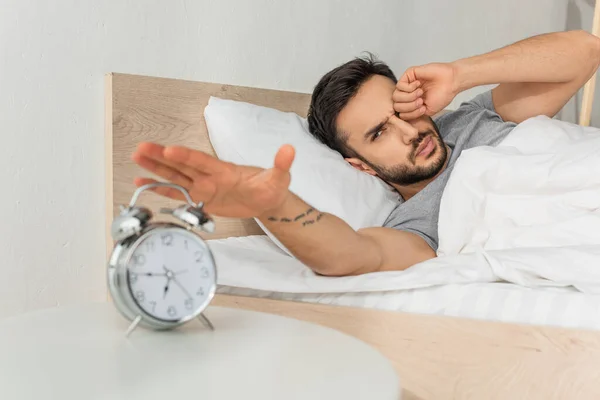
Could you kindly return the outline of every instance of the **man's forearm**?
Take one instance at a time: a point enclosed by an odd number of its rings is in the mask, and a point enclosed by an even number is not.
[[[369,238],[361,235],[354,230],[345,222],[336,216],[322,212],[312,207],[291,192],[282,206],[259,217],[260,221],[301,261],[318,273],[326,275],[351,275],[355,270],[374,271],[380,262],[377,247]]]
[[[492,84],[530,82],[560,83],[590,77],[597,68],[600,62],[600,39],[583,31],[570,31],[540,35],[526,39],[494,51],[484,54],[459,60],[452,63],[455,69],[457,93],[477,86]]]

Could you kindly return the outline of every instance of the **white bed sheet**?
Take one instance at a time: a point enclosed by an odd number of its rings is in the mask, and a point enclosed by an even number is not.
[[[600,293],[592,291],[583,292],[575,286],[561,287],[560,283],[548,281],[548,285],[534,285],[530,287],[500,281],[482,264],[478,268],[472,261],[463,265],[460,257],[439,258],[407,271],[370,274],[357,277],[331,278],[317,276],[296,259],[286,254],[278,248],[265,236],[249,236],[208,241],[218,266],[219,293],[243,296],[324,304],[460,317],[496,321],[587,329],[600,329]]]
[[[553,288],[537,289],[524,288],[513,284],[496,282],[492,283],[452,284],[426,288],[379,292],[333,293],[285,293],[226,286],[220,286],[218,292],[224,294],[331,305],[356,307],[425,314],[441,315],[513,323],[530,324],[582,329],[600,329],[600,295],[586,294],[569,289],[557,289]]]

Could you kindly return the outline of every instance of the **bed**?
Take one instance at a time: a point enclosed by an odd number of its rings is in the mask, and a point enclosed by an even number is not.
[[[134,190],[133,179],[137,174],[145,174],[129,158],[139,141],[153,141],[158,143],[183,145],[216,155],[208,137],[203,111],[211,96],[243,101],[305,116],[310,99],[309,94],[153,77],[112,73],[106,76],[106,228],[107,258],[112,248],[109,226],[121,204],[127,204]],[[462,317],[499,321],[594,329],[600,328],[600,295],[583,294],[571,288],[525,288],[515,284],[496,282],[454,283],[429,287],[371,292],[333,293],[296,293],[268,290],[220,284],[219,293],[295,301]],[[206,240],[217,241],[236,237],[265,236],[263,232],[253,219],[232,219],[216,217],[217,231],[211,235],[202,234]],[[162,207],[172,207],[171,201],[155,195],[143,195],[145,204],[155,211]]]

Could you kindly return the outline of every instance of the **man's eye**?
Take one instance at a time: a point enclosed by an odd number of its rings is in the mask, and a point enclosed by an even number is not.
[[[375,132],[372,137],[372,141],[374,141],[381,135],[383,131],[381,130],[376,132]]]

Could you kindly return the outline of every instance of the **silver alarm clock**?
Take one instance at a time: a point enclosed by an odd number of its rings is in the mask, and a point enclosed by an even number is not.
[[[197,318],[209,328],[214,329],[209,320],[202,314],[211,301],[215,293],[217,284],[217,272],[213,256],[206,242],[191,230],[198,229],[208,232],[214,232],[214,223],[210,217],[203,212],[203,203],[195,204],[185,189],[178,185],[158,182],[139,187],[135,192],[128,207],[121,206],[121,213],[112,221],[111,234],[115,242],[108,266],[108,286],[115,305],[122,315],[133,322],[127,331],[127,336],[139,325],[147,328],[160,330],[171,329]],[[152,222],[152,213],[149,209],[135,205],[139,196],[143,191],[158,186],[165,186],[177,189],[183,193],[188,203],[174,209],[161,209],[162,213],[170,214],[182,222],[182,225],[165,222]]]

